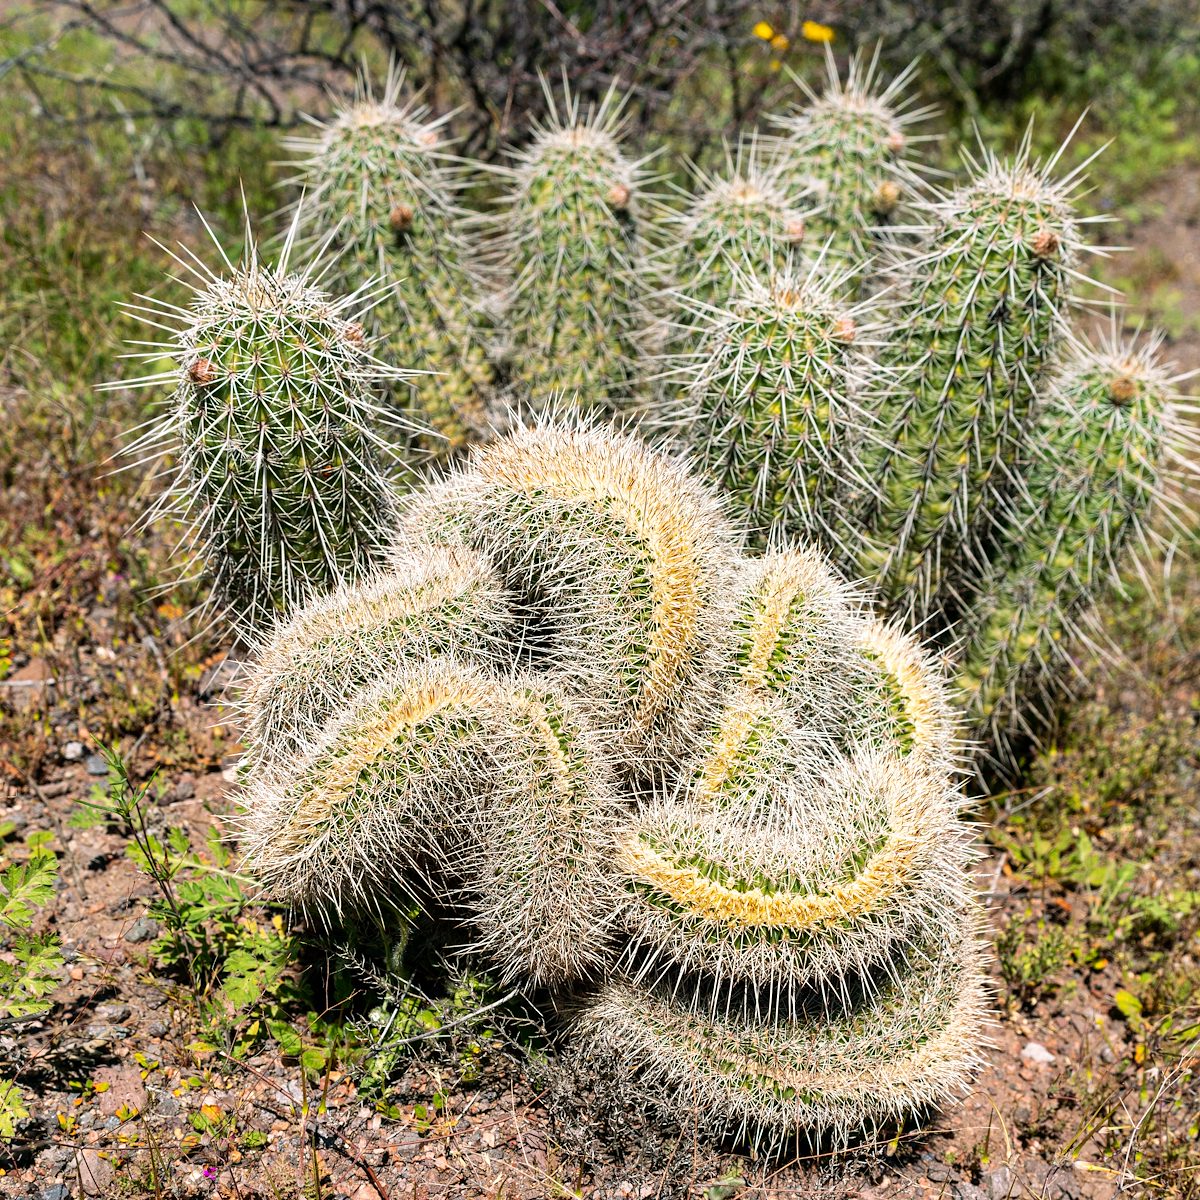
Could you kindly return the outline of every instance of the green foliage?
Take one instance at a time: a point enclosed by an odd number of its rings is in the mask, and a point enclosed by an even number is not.
[[[292,969],[298,946],[277,915],[264,922],[253,915],[252,880],[234,871],[234,855],[215,828],[209,830],[203,850],[194,846],[186,832],[176,827],[156,828],[152,797],[154,779],[137,786],[130,778],[125,763],[114,750],[102,748],[109,770],[108,798],[89,807],[127,833],[127,855],[154,882],[158,895],[147,905],[147,915],[163,929],[150,948],[156,966],[181,977],[196,1006],[204,1034],[195,1049],[221,1047],[237,1058],[253,1053],[268,1035],[282,1046],[295,1038],[289,1015],[306,996]]]
[[[50,837],[46,835],[31,835],[26,844],[27,855],[24,862],[8,864],[0,875],[0,942],[6,956],[0,959],[0,1022],[13,1023],[38,1015],[51,1007],[50,995],[58,985],[63,962],[57,935],[31,933],[38,912],[53,899],[58,876],[56,857],[46,844]],[[16,1123],[29,1115],[16,1079],[0,1078],[0,1141],[10,1140],[15,1136]]]

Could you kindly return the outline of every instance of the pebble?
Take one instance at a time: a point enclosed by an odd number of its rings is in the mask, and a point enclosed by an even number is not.
[[[985,1194],[978,1186],[969,1182],[965,1181],[957,1184],[954,1193],[955,1200],[988,1200]]]
[[[108,775],[108,766],[103,757],[96,754],[87,756],[85,763],[86,772],[90,775],[100,777]]]
[[[97,1023],[88,1025],[85,1031],[88,1038],[100,1041],[114,1041],[123,1040],[129,1036],[129,1030],[124,1026],[117,1024],[103,1024]]]
[[[41,1194],[41,1200],[71,1200],[71,1196],[68,1187],[62,1184],[57,1184],[44,1189]]]
[[[109,1001],[98,1006],[96,1012],[97,1018],[113,1023],[121,1023],[128,1019],[131,1014],[131,1009],[129,1005]]]
[[[935,1161],[928,1164],[925,1168],[925,1173],[930,1181],[939,1183],[951,1180],[956,1173],[949,1165]]]
[[[68,761],[76,761],[82,758],[84,754],[84,747],[82,743],[78,741],[70,741],[63,746],[62,751],[63,757]]]
[[[989,1172],[985,1179],[988,1190],[987,1194],[990,1200],[1008,1200],[1014,1193],[1015,1183],[1011,1169],[1006,1165],[1002,1164]]]
[[[151,918],[143,916],[136,920],[124,936],[125,941],[133,944],[148,942],[159,935],[159,924]]]
[[[1056,1062],[1056,1056],[1052,1053],[1042,1044],[1038,1042],[1031,1041],[1026,1044],[1021,1052],[1021,1058],[1028,1062],[1047,1065]]]

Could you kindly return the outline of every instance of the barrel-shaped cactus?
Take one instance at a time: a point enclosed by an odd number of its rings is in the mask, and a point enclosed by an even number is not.
[[[640,335],[646,324],[644,304],[649,284],[644,265],[640,209],[646,178],[644,163],[630,159],[621,148],[624,100],[614,87],[591,109],[569,94],[559,103],[549,93],[550,117],[504,173],[507,186],[495,221],[501,269],[506,277],[500,322],[513,401],[518,408],[542,413],[561,404],[587,411],[614,412],[629,407],[634,391]]]
[[[393,65],[381,94],[375,95],[366,79],[327,123],[317,123],[313,135],[288,137],[284,145],[293,155],[294,182],[305,190],[297,208],[311,239],[331,243],[339,253],[327,285],[349,291],[373,284],[382,292],[370,318],[382,358],[417,374],[392,388],[393,405],[412,418],[420,446],[436,455],[450,455],[486,432],[491,421],[492,369],[485,352],[479,309],[480,283],[472,271],[478,255],[471,247],[458,197],[465,182],[463,168],[450,152],[442,119],[432,119],[427,107],[404,97],[404,77]]]
[[[881,349],[882,387],[877,402],[883,434],[866,468],[875,485],[859,506],[846,537],[863,536],[857,570],[877,582],[890,606],[920,622],[944,618],[976,592],[987,554],[984,544],[1017,487],[1017,474],[1036,419],[1039,385],[1065,335],[1064,311],[1079,249],[1078,225],[1070,209],[1071,181],[1056,183],[1051,165],[1033,163],[1026,147],[1007,162],[986,154],[969,183],[935,206],[935,229],[923,253],[904,266],[902,299],[888,318],[892,332]]]
[[[679,376],[688,382],[678,401],[664,404],[660,422],[678,428],[706,472],[723,490],[759,545],[796,537],[820,546],[842,559],[855,560],[857,545],[847,546],[844,522],[832,516],[873,486],[865,471],[864,458],[879,437],[873,416],[858,399],[871,372],[872,331],[861,309],[844,303],[845,280],[816,266],[803,273],[785,263],[777,273],[740,277],[726,307],[699,316],[693,328],[693,347],[680,357]]]
[[[379,387],[401,376],[374,358],[362,324],[365,302],[359,292],[335,300],[311,282],[320,271],[313,261],[301,272],[287,269],[290,237],[278,267],[263,263],[250,236],[244,258],[222,278],[196,262],[179,260],[196,277],[192,302],[184,308],[153,302],[129,310],[170,335],[143,355],[149,359],[171,358],[169,371],[137,382],[150,386],[174,384],[173,400],[163,415],[133,446],[153,446],[174,462],[172,484],[160,507],[189,524],[185,545],[194,550],[211,582],[211,601],[243,637],[251,640],[313,593],[365,576],[388,558],[394,537],[391,451],[377,432]]]
[[[801,1132],[838,1139],[946,1096],[972,1069],[982,990],[965,868],[972,854],[955,779],[954,729],[941,680],[912,640],[877,623],[819,553],[790,548],[747,559],[719,504],[679,458],[608,429],[536,425],[476,449],[469,461],[407,496],[401,523],[405,549],[382,576],[309,605],[266,648],[245,693],[253,759],[246,776],[245,846],[269,893],[331,923],[374,913],[384,926],[449,906],[478,955],[504,979],[557,988],[602,983],[577,1023],[578,1058],[604,1062],[623,1088],[649,1080],[668,1109],[685,1102],[684,1079],[700,1080],[698,1123],[714,1133],[733,1124],[764,1144]],[[729,1074],[731,1044],[738,1043],[736,1079]]]
[[[1000,532],[979,596],[963,620],[964,643],[959,684],[972,724],[983,743],[1003,753],[1010,734],[1035,734],[1050,714],[1070,665],[1069,651],[1078,644],[1078,622],[1092,602],[1119,589],[1122,559],[1127,550],[1145,550],[1159,534],[1153,523],[1157,513],[1170,529],[1187,489],[1173,486],[1195,440],[1172,401],[1173,380],[1159,356],[1160,338],[1128,339],[1114,335],[1100,348],[1077,342],[1068,356],[1037,427],[1022,487]]]
[[[823,93],[817,95],[801,81],[809,103],[774,120],[779,134],[773,145],[775,167],[786,186],[812,192],[815,211],[809,220],[811,244],[827,244],[830,257],[858,263],[881,249],[879,231],[904,220],[923,190],[919,165],[911,151],[921,138],[912,134],[911,127],[932,115],[929,109],[913,107],[910,91],[915,63],[884,86],[879,83],[878,56],[867,60],[855,54],[843,79],[831,55],[828,60],[828,83]]]

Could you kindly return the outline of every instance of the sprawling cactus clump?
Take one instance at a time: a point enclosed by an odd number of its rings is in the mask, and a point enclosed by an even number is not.
[[[845,526],[830,516],[872,487],[861,462],[873,436],[873,417],[859,402],[871,365],[872,330],[860,309],[843,303],[844,279],[814,267],[805,275],[789,270],[744,280],[726,308],[709,314],[682,362],[680,373],[691,379],[674,412],[663,414],[685,433],[700,463],[748,518],[752,536],[759,544],[799,536],[849,558],[856,549],[839,543]]]
[[[923,191],[919,170],[909,153],[915,140],[908,129],[930,115],[929,109],[914,109],[906,92],[916,64],[883,87],[877,86],[878,57],[868,60],[855,56],[843,81],[831,56],[828,61],[828,87],[820,96],[803,85],[809,104],[775,120],[779,135],[775,147],[777,170],[787,186],[811,190],[817,208],[810,220],[810,239],[816,246],[828,242],[830,256],[857,263],[880,249],[877,232],[897,219]]]
[[[495,223],[500,236],[502,265],[507,279],[502,318],[506,362],[517,405],[539,413],[560,400],[588,411],[617,412],[629,405],[636,375],[636,359],[647,286],[638,208],[645,183],[644,165],[627,157],[620,146],[624,101],[614,88],[591,110],[583,110],[577,97],[567,96],[560,107],[550,96],[551,116],[507,173],[508,189]]]
[[[370,319],[383,357],[418,374],[393,389],[393,402],[423,430],[417,440],[434,455],[452,454],[489,429],[493,371],[484,350],[479,313],[480,282],[472,272],[473,254],[457,199],[465,182],[462,167],[448,154],[443,119],[431,119],[427,108],[403,97],[403,75],[393,70],[378,98],[363,80],[354,98],[310,136],[292,137],[284,144],[294,155],[295,182],[305,189],[298,209],[313,241],[331,241],[340,252],[329,286],[350,291],[377,282],[384,292]]]
[[[1025,150],[1007,162],[987,154],[970,182],[936,206],[936,224],[927,247],[904,271],[905,292],[888,322],[894,331],[879,354],[886,374],[879,403],[884,435],[867,467],[877,487],[864,501],[856,522],[866,535],[858,564],[861,573],[876,580],[889,604],[921,621],[938,617],[976,592],[987,552],[985,543],[1015,485],[1037,406],[1038,386],[1065,334],[1064,312],[1080,240],[1069,202],[1071,184],[1054,181],[1051,166],[1034,164]]]
[[[1144,549],[1156,534],[1151,521],[1157,509],[1171,518],[1173,465],[1191,460],[1186,450],[1193,439],[1171,401],[1172,379],[1158,357],[1159,339],[1127,340],[1115,336],[1099,349],[1079,342],[1068,357],[1033,437],[1033,460],[999,539],[979,597],[961,623],[966,636],[959,682],[971,721],[986,745],[1003,747],[1008,732],[1035,733],[1069,668],[1068,649],[1078,638],[1077,622],[1092,602],[1120,586],[1119,562],[1126,547]]]
[[[972,1068],[981,981],[965,903],[969,849],[954,782],[954,733],[941,681],[910,640],[879,627],[818,554],[791,549],[746,559],[719,505],[679,459],[599,427],[540,424],[476,449],[470,462],[409,495],[401,519],[401,549],[383,574],[310,603],[261,652],[243,692],[250,733],[244,846],[268,893],[331,923],[372,915],[386,927],[418,908],[450,912],[473,931],[471,947],[503,978],[557,989],[610,978],[579,1010],[575,1063],[597,1063],[629,1085],[648,1077],[677,1116],[700,1053],[682,1032],[715,1021],[713,1037],[741,1041],[748,1077],[771,1078],[782,1053],[799,1080],[825,1055],[854,1058],[853,1030],[864,1029],[856,1100],[836,1073],[803,1084],[811,1103],[785,1103],[752,1089],[734,1116],[764,1145],[801,1130],[845,1140],[854,1130],[951,1094]],[[722,1129],[730,1117],[722,1054],[701,1097],[703,1127]],[[918,1080],[913,1048],[927,1040],[929,1069]],[[635,1033],[615,1047],[607,1035],[624,1023]],[[912,995],[923,1001],[919,1021],[903,1011]],[[626,1053],[653,1036],[652,1056]]]
[[[197,262],[179,260],[196,277],[193,300],[186,309],[159,303],[129,307],[133,315],[171,332],[167,340],[144,353],[145,359],[171,358],[172,368],[139,383],[176,386],[168,411],[134,444],[153,447],[173,459],[173,482],[160,507],[190,524],[188,540],[210,577],[212,600],[242,635],[251,638],[310,595],[371,572],[387,558],[393,541],[395,516],[388,445],[375,430],[381,413],[374,399],[382,382],[401,376],[372,357],[362,323],[363,300],[358,292],[335,300],[310,282],[315,270],[288,272],[290,238],[277,267],[263,263],[252,240],[243,259],[222,279]]]

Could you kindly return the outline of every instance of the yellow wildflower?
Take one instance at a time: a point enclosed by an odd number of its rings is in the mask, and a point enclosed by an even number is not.
[[[761,40],[769,42],[775,37],[775,32],[771,25],[764,21],[760,21],[754,26],[752,31],[754,35]]]
[[[777,33],[770,41],[771,47],[778,52],[782,52],[787,50],[790,44],[788,37],[782,33]]]
[[[811,20],[807,20],[803,23],[801,32],[804,38],[810,41],[822,43],[828,43],[834,40],[835,32],[832,27]]]

